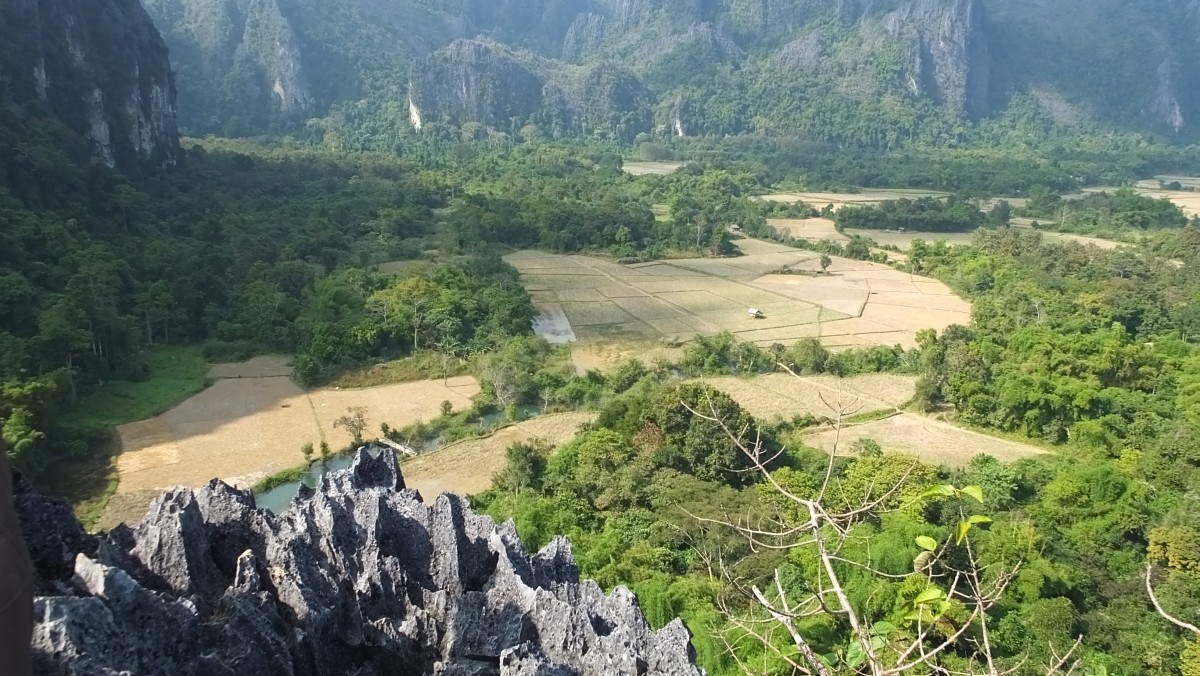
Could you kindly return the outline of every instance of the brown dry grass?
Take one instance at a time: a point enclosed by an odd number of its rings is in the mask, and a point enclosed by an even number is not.
[[[522,274],[523,281],[545,303],[560,302],[578,341],[573,348],[580,369],[619,364],[608,353],[628,354],[630,345],[637,351],[664,338],[687,338],[729,330],[742,339],[766,346],[776,342],[790,344],[803,337],[818,336],[827,346],[915,344],[915,331],[926,328],[943,329],[952,323],[969,323],[969,304],[957,298],[941,283],[873,263],[835,258],[828,275],[768,275],[783,268],[819,270],[818,255],[770,242],[745,238],[735,241],[745,255],[726,259],[688,258],[628,266],[585,256],[561,256],[536,252],[517,252],[506,257]],[[745,314],[748,307],[763,309],[766,319],[752,321]],[[566,335],[565,327],[555,326],[554,335]],[[880,198],[877,190],[869,198]]]
[[[626,161],[622,163],[625,172],[633,176],[652,175],[666,175],[672,173],[685,165],[683,162],[651,161]]]
[[[781,232],[792,237],[815,241],[827,240],[839,243],[846,243],[850,241],[849,237],[838,231],[833,220],[825,218],[809,218],[807,219],[768,219],[768,224],[774,227]]]
[[[570,439],[582,425],[593,421],[596,416],[591,413],[565,413],[545,415],[507,427],[486,438],[460,442],[404,462],[402,468],[407,487],[418,489],[428,502],[442,493],[449,492],[467,495],[482,492],[490,487],[493,475],[503,467],[506,450],[515,443],[539,439],[558,446]]]
[[[729,377],[705,379],[704,382],[725,392],[755,417],[769,419],[778,417],[789,418],[799,415],[832,416],[836,413],[829,406],[848,406],[850,414],[896,408],[910,401],[915,393],[915,378],[910,376],[875,374],[850,378],[838,378],[831,376],[797,377],[787,373],[775,373],[744,379]]]
[[[617,366],[630,359],[637,359],[647,366],[653,366],[656,361],[661,360],[675,362],[682,358],[683,350],[644,341],[580,343],[574,346],[572,352],[572,361],[578,373],[583,374],[590,370],[606,370]],[[677,334],[668,333],[684,339],[696,334],[685,330]]]
[[[947,197],[949,193],[908,189],[875,189],[865,188],[856,193],[810,192],[791,192],[766,195],[757,198],[762,200],[786,203],[804,202],[820,210],[830,205],[835,211],[849,205],[868,205],[890,200],[907,199],[917,199],[921,197]]]
[[[858,439],[869,438],[875,440],[885,449],[911,454],[926,463],[950,466],[965,466],[975,455],[986,454],[1005,462],[1009,462],[1046,453],[1045,450],[1029,445],[992,437],[916,414],[905,413],[864,424],[846,427],[841,430],[838,452],[843,455]],[[827,452],[831,452],[837,431],[833,429],[822,429],[806,436],[806,442]]]
[[[480,388],[471,377],[451,378],[446,386],[440,379],[361,389],[328,389],[305,393],[287,377],[242,377],[218,379],[212,386],[156,418],[118,427],[122,451],[114,460],[120,480],[114,504],[104,515],[104,524],[127,517],[145,497],[175,486],[201,487],[214,477],[235,485],[248,486],[265,476],[303,463],[302,444],[326,441],[335,449],[348,445],[352,439],[346,431],[332,427],[335,419],[345,414],[348,406],[364,406],[367,410],[367,436],[375,435],[382,421],[397,427],[438,416],[441,402],[448,399],[457,410],[466,407]],[[225,369],[225,373],[267,372],[263,361],[240,369]]]

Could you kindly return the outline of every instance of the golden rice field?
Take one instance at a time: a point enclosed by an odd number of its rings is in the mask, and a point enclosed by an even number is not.
[[[877,441],[887,450],[911,455],[927,463],[962,467],[976,455],[989,454],[1003,461],[1013,461],[1047,452],[1034,446],[989,436],[921,415],[901,410],[916,394],[916,377],[883,373],[844,378],[824,375],[797,377],[783,372],[746,378],[724,377],[702,379],[708,384],[726,393],[757,418],[767,420],[805,415],[835,419],[840,415],[847,420],[840,431],[831,426],[816,427],[805,435],[805,443],[822,450],[848,456],[856,440],[869,438]],[[887,411],[886,417],[859,424],[849,422],[855,415]]]
[[[848,455],[855,441],[868,438],[877,441],[884,449],[911,455],[926,463],[953,467],[964,466],[976,455],[986,454],[1005,462],[1010,462],[1047,453],[1043,448],[990,436],[955,426],[946,422],[911,413],[900,413],[890,417],[863,424],[846,426],[839,432],[832,428],[817,429],[805,437],[806,444],[832,453],[836,439],[838,455]]]
[[[239,364],[216,365],[209,371],[214,384],[153,419],[120,426],[116,429],[122,449],[115,459],[119,482],[117,493],[101,521],[101,527],[139,517],[156,493],[177,486],[200,487],[215,477],[244,488],[269,475],[303,463],[302,444],[318,446],[323,439],[336,450],[352,442],[349,433],[332,425],[352,405],[367,408],[368,435],[376,432],[384,421],[396,428],[439,416],[441,401],[450,401],[455,410],[467,407],[480,387],[472,377],[431,380],[359,389],[323,389],[305,392],[291,380],[287,357],[270,355]]]
[[[850,238],[837,230],[833,220],[825,218],[789,219],[778,219],[768,219],[768,224],[785,234],[795,238],[811,241],[829,241],[841,244],[849,242]]]
[[[787,373],[774,373],[747,378],[723,377],[702,379],[705,383],[726,393],[754,416],[761,419],[790,418],[801,415],[811,415],[819,417],[834,417],[839,409],[848,415],[902,407],[914,398],[916,378],[912,376],[885,374],[873,374],[844,379],[826,375],[816,376],[797,376]]]
[[[507,448],[518,442],[544,441],[552,446],[557,446],[571,439],[582,425],[594,421],[597,414],[584,412],[542,415],[507,427],[486,438],[463,441],[405,461],[402,466],[406,485],[419,491],[427,502],[445,492],[469,495],[484,491],[491,486],[493,475],[504,466]]]
[[[666,175],[672,173],[686,164],[682,162],[658,161],[625,161],[623,164],[623,170],[627,173],[633,176],[652,175]]]
[[[918,199],[923,197],[946,198],[951,193],[912,189],[879,189],[865,188],[856,193],[842,193],[811,191],[783,192],[760,196],[759,200],[787,203],[803,202],[817,209],[831,208],[836,211],[847,206],[865,206],[878,204],[885,201],[893,201],[901,199]]]

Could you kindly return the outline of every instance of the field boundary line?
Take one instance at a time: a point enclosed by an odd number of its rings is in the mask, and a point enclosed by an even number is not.
[[[885,420],[901,416],[910,415],[916,415],[900,409],[890,409],[887,408],[870,411],[864,411],[853,415],[868,415],[879,414],[879,416],[871,419],[857,422],[841,422],[841,428],[842,430],[870,425]],[[836,429],[837,427],[836,423],[831,421],[825,424],[813,426],[805,429],[805,435],[815,434]],[[926,428],[925,432],[930,432]],[[914,416],[920,418],[923,416]]]
[[[306,402],[307,402],[319,435],[321,443],[327,443],[325,431],[322,425],[310,393],[309,391],[305,391],[304,395]]]

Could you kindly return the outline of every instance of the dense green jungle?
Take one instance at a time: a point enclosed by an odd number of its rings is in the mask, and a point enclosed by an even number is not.
[[[173,163],[97,161],[93,144],[59,116],[0,77],[0,421],[13,463],[43,489],[69,497],[84,512],[113,492],[114,425],[152,416],[204,387],[206,365],[266,353],[292,354],[295,382],[313,388],[377,363],[445,354],[482,379],[479,407],[595,411],[598,420],[561,448],[516,443],[491,489],[471,498],[475,508],[514,524],[530,549],[567,535],[585,577],[633,589],[656,627],[682,616],[693,633],[698,663],[712,674],[875,673],[1200,674],[1200,405],[1200,219],[1128,186],[1157,175],[1200,176],[1200,151],[1158,128],[1136,132],[1136,110],[1071,125],[1026,94],[979,118],[881,95],[864,111],[853,96],[820,96],[797,112],[788,87],[842,90],[831,71],[794,72],[799,84],[771,79],[765,47],[740,67],[718,61],[685,77],[691,46],[639,73],[661,97],[645,118],[579,122],[605,133],[558,133],[549,108],[489,125],[444,115],[413,131],[398,79],[358,101],[338,100],[303,122],[254,110],[230,119],[236,89],[196,111]],[[889,260],[859,229],[925,232],[895,267],[941,280],[973,304],[970,324],[920,333],[917,348],[883,347],[830,351],[815,339],[762,348],[724,334],[691,340],[680,359],[577,374],[530,328],[537,311],[516,270],[501,257],[518,249],[595,255],[628,264],[684,256],[737,257],[739,237],[753,237],[848,258]],[[803,443],[804,429],[844,425],[842,412],[761,421],[694,376],[751,376],[788,370],[798,375],[912,374],[920,379],[908,409],[1044,449],[1046,454],[1008,464],[980,454],[963,467],[929,466],[868,439],[830,456]],[[848,242],[811,242],[774,229],[767,219],[820,216],[816,206],[754,199],[781,190],[853,192],[872,187],[942,190],[952,197],[891,200],[829,213]],[[694,114],[689,137],[654,129],[677,98]],[[672,174],[632,176],[621,168],[633,160],[679,162]],[[1123,244],[1110,249],[1047,238],[1048,231],[1105,237]],[[855,38],[834,24],[822,24],[821,38],[846,50]],[[621,89],[620,73],[599,73],[592,84]],[[969,246],[937,241],[944,233],[974,233]],[[346,55],[369,75],[377,53]],[[589,46],[597,63],[625,42]],[[1126,186],[1079,197],[1081,187]]]

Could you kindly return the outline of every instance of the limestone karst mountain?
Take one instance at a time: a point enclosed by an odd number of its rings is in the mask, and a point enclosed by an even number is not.
[[[1013,0],[737,0],[674,2],[655,0],[508,0],[500,3],[471,0],[145,0],[170,46],[179,75],[184,125],[194,131],[242,134],[297,128],[305,120],[342,108],[361,118],[364,103],[392,121],[411,125],[475,123],[508,134],[531,122],[551,135],[604,135],[629,139],[640,133],[699,135],[758,132],[881,145],[933,126],[947,128],[1003,113],[1015,98],[1033,102],[1051,116],[1185,136],[1196,127],[1196,11],[1184,0],[1153,6],[1148,2]],[[589,83],[599,68],[620,73],[620,95],[591,97]]]
[[[37,101],[91,145],[94,153],[108,165],[126,168],[145,162],[157,165],[173,163],[177,149],[175,86],[166,45],[138,0],[116,0],[100,3],[83,0],[12,0],[0,4],[0,77],[14,101]]]

